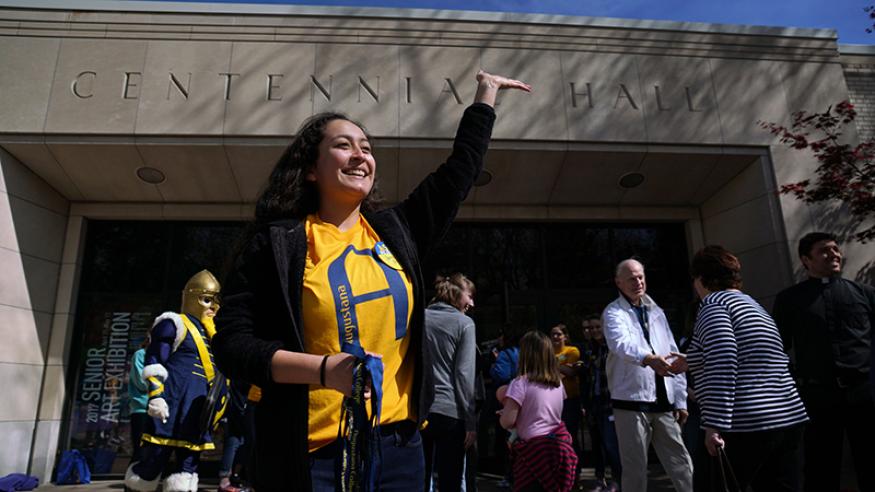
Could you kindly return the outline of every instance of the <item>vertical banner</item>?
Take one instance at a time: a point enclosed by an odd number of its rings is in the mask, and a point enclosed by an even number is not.
[[[159,311],[158,301],[136,305],[114,302],[113,296],[93,295],[91,301],[81,304],[89,308],[80,318],[84,324],[79,332],[84,335],[78,354],[79,359],[79,370],[71,414],[70,447],[86,454],[94,474],[123,473],[132,453],[130,436],[129,377],[132,355],[139,349]]]

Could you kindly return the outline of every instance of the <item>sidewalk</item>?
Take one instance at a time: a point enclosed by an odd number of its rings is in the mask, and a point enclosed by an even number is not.
[[[43,485],[36,489],[40,492],[122,492],[124,488],[122,480],[108,480],[95,482],[87,485],[73,485],[59,486],[52,484]],[[651,467],[649,492],[665,492],[673,490],[670,481],[663,473],[661,467]],[[497,486],[502,477],[488,474],[479,474],[477,482],[479,492],[510,492]],[[594,468],[583,468],[585,480],[580,483],[576,490],[589,490],[592,486],[594,479]],[[217,480],[207,480],[200,483],[200,490],[206,492],[215,491],[217,487]]]

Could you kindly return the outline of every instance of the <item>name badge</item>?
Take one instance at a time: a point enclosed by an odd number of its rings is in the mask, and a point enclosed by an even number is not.
[[[400,264],[389,249],[384,242],[378,242],[373,249],[374,256],[378,258],[383,263],[391,268],[400,271],[404,270]]]

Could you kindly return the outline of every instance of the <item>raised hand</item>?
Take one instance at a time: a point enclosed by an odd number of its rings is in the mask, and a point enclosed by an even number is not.
[[[532,87],[524,82],[499,75],[491,74],[480,69],[476,76],[478,87],[474,101],[494,106],[498,91],[505,89],[518,89],[527,92],[532,92]]]

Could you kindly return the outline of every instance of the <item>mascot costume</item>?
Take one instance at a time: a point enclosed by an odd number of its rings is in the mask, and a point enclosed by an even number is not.
[[[220,284],[209,271],[203,270],[189,279],[182,293],[181,313],[165,312],[156,318],[150,333],[151,341],[146,351],[143,378],[149,387],[148,420],[142,439],[141,460],[130,465],[125,476],[125,489],[141,492],[155,491],[172,453],[176,452],[176,465],[173,473],[167,476],[162,490],[166,492],[195,492],[199,489],[197,469],[201,451],[215,449],[210,435],[224,412],[226,402],[227,382],[214,365],[210,342],[215,330],[213,319],[219,308]]]

